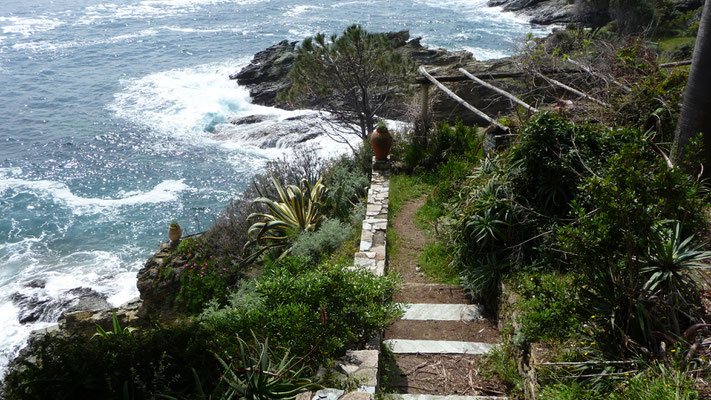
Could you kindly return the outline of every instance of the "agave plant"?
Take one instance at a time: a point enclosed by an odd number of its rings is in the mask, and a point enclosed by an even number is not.
[[[323,204],[323,200],[328,190],[322,183],[322,177],[313,185],[305,179],[301,180],[299,186],[289,184],[285,189],[272,175],[271,179],[279,196],[278,201],[263,197],[256,198],[255,202],[264,204],[270,213],[252,213],[247,220],[261,217],[262,221],[254,223],[248,230],[249,240],[245,248],[264,241],[269,242],[246,260],[249,262],[253,261],[266,251],[273,248],[283,248],[289,246],[291,237],[297,233],[315,230],[323,215],[321,211]],[[278,257],[281,258],[287,254],[288,248]]]
[[[303,359],[299,360],[289,357],[288,351],[278,362],[274,361],[274,355],[266,339],[263,343],[254,337],[254,344],[250,345],[239,338],[240,350],[238,364],[225,362],[222,358],[216,357],[225,371],[222,379],[229,389],[222,397],[227,399],[236,398],[253,400],[268,399],[293,399],[298,393],[308,390],[317,390],[323,388],[309,380],[301,377],[304,373],[305,367],[297,368]]]
[[[701,250],[701,246],[694,244],[694,235],[683,239],[681,235],[681,224],[677,221],[663,221],[655,230],[646,257],[642,258],[643,266],[640,271],[645,280],[643,289],[658,296],[668,296],[671,302],[672,311],[671,315],[674,330],[677,335],[681,332],[676,316],[677,310],[686,309],[688,302],[688,288],[693,287],[691,271],[695,269],[709,269],[710,265],[701,261],[711,258],[711,252]],[[674,224],[670,229],[664,225]]]
[[[104,339],[108,339],[114,337],[122,336],[127,338],[131,337],[133,332],[138,328],[128,327],[121,328],[118,317],[115,311],[113,311],[112,316],[113,327],[113,331],[107,331],[103,329],[100,325],[96,324],[96,333],[91,337],[101,337]]]
[[[643,289],[653,292],[662,289],[673,290],[685,285],[689,277],[688,272],[693,269],[706,268],[711,266],[700,262],[711,257],[711,252],[701,250],[701,246],[693,244],[694,235],[690,236],[682,240],[680,223],[676,221],[665,221],[664,224],[673,223],[673,228],[669,229],[662,226],[657,228],[649,249],[648,255],[643,259],[645,266],[639,271],[648,277]]]

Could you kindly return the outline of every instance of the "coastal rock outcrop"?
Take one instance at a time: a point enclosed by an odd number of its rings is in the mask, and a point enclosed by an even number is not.
[[[59,297],[53,298],[42,293],[42,290],[31,290],[34,289],[44,289],[44,284],[38,281],[34,281],[24,286],[30,291],[14,293],[11,297],[14,305],[19,308],[19,323],[24,324],[39,321],[44,321],[48,322],[56,320],[61,313],[67,313],[82,310],[89,310],[93,311],[110,308],[111,306],[107,301],[106,295],[101,294],[90,288],[80,287],[65,291]]]
[[[500,6],[506,11],[521,13],[529,17],[531,23],[544,25],[580,22],[590,25],[601,26],[610,21],[610,17],[606,11],[602,12],[599,8],[593,7],[582,7],[578,8],[579,1],[563,0],[488,0],[487,5],[491,7]],[[672,0],[673,7],[682,12],[696,9],[704,5],[704,0]]]
[[[506,58],[482,62],[475,59],[471,52],[429,48],[421,44],[421,38],[410,39],[409,31],[385,33],[394,44],[396,51],[410,57],[417,66],[424,65],[434,76],[451,75],[461,75],[457,68],[464,68],[476,75],[490,73],[511,72],[517,69],[513,58]],[[255,55],[250,64],[231,77],[250,90],[253,103],[268,106],[284,107],[275,101],[277,92],[289,89],[291,83],[287,75],[295,57],[295,46],[293,42],[283,41]],[[511,104],[505,101],[497,101],[490,92],[478,85],[468,82],[446,84],[455,92],[476,107],[492,115],[496,115],[509,109]],[[447,96],[441,96],[439,91],[432,91],[437,98],[432,115],[435,120],[448,120],[457,114],[465,123],[475,124],[484,122],[470,113],[456,112],[462,107]],[[266,146],[278,145],[279,139],[274,140],[274,133],[260,139],[261,116],[249,116],[228,121],[233,125],[240,125],[239,135],[250,135]],[[394,103],[383,108],[382,118],[401,120],[408,120],[409,111],[406,105]],[[520,82],[501,82],[501,86],[514,93],[522,91]],[[229,131],[221,131],[218,136],[229,135]],[[418,90],[413,80],[413,89]]]
[[[529,16],[532,23],[546,25],[558,23],[577,22],[582,22],[584,17],[576,12],[576,4],[567,0],[488,0],[487,5],[491,7],[499,6],[503,7],[504,11],[520,12]]]
[[[277,44],[257,53],[249,64],[237,73],[230,75],[230,79],[237,80],[238,83],[248,89],[255,104],[267,105],[271,106],[276,104],[276,97],[279,91],[290,86],[290,82],[287,75],[291,68],[296,57],[295,47],[297,42],[291,42],[284,40]]]
[[[139,271],[137,275],[137,285],[142,303],[140,314],[147,318],[164,321],[174,319],[179,310],[177,299],[181,287],[179,274],[175,273],[166,273],[163,271],[174,271],[180,263],[186,261],[178,259],[171,259],[169,253],[171,248],[169,243],[163,243],[155,254],[146,263]],[[176,268],[171,268],[169,264],[166,268],[162,268],[167,259],[171,265],[175,264]]]
[[[291,85],[288,75],[296,57],[296,42],[291,42],[284,40],[256,54],[248,65],[238,72],[230,75],[230,79],[237,80],[238,84],[245,87],[249,90],[253,103],[266,106],[277,106],[287,109],[291,109],[287,106],[276,102],[276,96],[281,91],[288,90]],[[411,40],[409,31],[405,30],[385,34],[393,43],[397,51],[409,56],[418,65],[432,65],[436,66],[455,65],[461,65],[466,62],[474,60],[472,54],[467,51],[450,51],[443,49],[433,49],[423,46],[419,37]]]

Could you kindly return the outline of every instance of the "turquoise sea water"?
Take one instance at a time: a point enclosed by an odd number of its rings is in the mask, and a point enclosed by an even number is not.
[[[0,236],[0,371],[31,330],[53,323],[71,296],[65,292],[76,287],[91,288],[106,295],[115,306],[137,295],[134,275],[164,236],[170,220],[177,219],[188,234],[206,228],[231,197],[240,192],[256,169],[269,159],[290,153],[294,129],[282,128],[292,113],[250,104],[248,93],[226,77],[240,69],[255,52],[284,39],[300,40],[319,31],[336,32],[355,22],[374,32],[408,29],[430,46],[471,50],[479,60],[506,56],[526,33],[545,34],[547,29],[530,25],[523,19],[485,6],[485,0],[404,1],[164,0],[3,0],[0,4]],[[231,116],[262,114],[270,116],[267,127],[276,133],[274,139],[258,141],[236,127],[217,135],[211,127],[219,126]],[[19,294],[50,305],[37,321],[21,324],[18,319],[25,312],[16,300]],[[315,140],[324,154],[341,151],[335,144]],[[43,285],[27,286],[38,278]]]

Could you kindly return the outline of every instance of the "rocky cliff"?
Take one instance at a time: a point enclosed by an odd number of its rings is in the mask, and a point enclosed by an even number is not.
[[[276,96],[279,91],[288,90],[291,84],[288,74],[295,58],[295,42],[282,41],[256,54],[250,64],[230,77],[249,90],[253,103],[262,105],[289,108],[276,102]],[[489,72],[511,72],[514,68],[510,58],[484,62],[476,60],[469,51],[451,51],[426,47],[421,44],[421,38],[410,39],[409,31],[385,33],[393,42],[397,51],[411,58],[417,66],[424,65],[435,75],[460,74],[457,69],[462,67],[476,74],[485,74]],[[464,83],[452,85],[455,90],[477,107],[487,109],[495,114],[499,111],[499,103],[492,104],[487,94],[482,92],[479,86]],[[434,111],[435,118],[445,120],[452,116],[457,104],[448,98],[442,98],[437,104]],[[390,104],[381,116],[385,118],[404,120],[407,114],[406,105],[400,104]],[[476,123],[476,118],[464,115],[465,122]],[[250,121],[238,121],[243,124]],[[307,103],[304,108],[310,108]],[[508,107],[508,103],[502,107]]]
[[[532,23],[545,25],[561,23],[576,22],[583,22],[586,17],[576,13],[576,7],[573,0],[489,0],[487,4],[489,7],[500,6],[506,11],[518,12],[529,16]]]
[[[275,103],[278,92],[289,89],[291,85],[288,74],[296,57],[296,42],[291,42],[284,40],[256,54],[249,64],[237,73],[230,75],[230,79],[237,80],[238,84],[249,89],[253,103],[261,105],[288,108],[288,106]],[[397,51],[409,56],[418,65],[432,65],[436,66],[453,65],[462,65],[467,62],[475,62],[471,53],[466,51],[451,52],[443,49],[433,49],[420,45],[421,38],[410,39],[409,31],[386,33],[394,44]]]
[[[577,7],[582,0],[488,0],[487,5],[492,7],[497,6],[501,6],[506,11],[516,12],[528,16],[532,23],[545,25],[575,22],[581,22],[587,25],[596,25],[600,26],[609,22],[610,18],[606,11],[598,7]],[[683,12],[699,8],[704,5],[704,0],[672,0],[673,6],[678,10]]]

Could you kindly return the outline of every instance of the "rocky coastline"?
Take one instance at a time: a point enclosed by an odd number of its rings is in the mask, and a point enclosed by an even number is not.
[[[50,302],[38,295],[17,293],[12,296],[14,304],[22,310],[20,314],[21,324],[41,320],[58,320],[58,324],[48,329],[34,332],[32,338],[47,333],[71,336],[93,336],[97,324],[110,327],[113,313],[117,314],[122,326],[148,327],[152,322],[173,320],[177,314],[175,298],[179,283],[174,275],[165,280],[159,277],[160,267],[167,257],[168,244],[163,244],[138,273],[137,280],[140,296],[116,308],[110,306],[105,296],[87,288],[77,288],[67,291],[58,302]],[[278,93],[291,87],[288,73],[296,57],[296,42],[284,40],[256,54],[247,66],[229,77],[248,89],[254,104],[290,109],[288,105],[278,104],[276,98]],[[442,48],[434,49],[421,45],[421,37],[411,38],[409,31],[385,33],[392,40],[397,51],[410,57],[416,65],[426,66],[431,75],[459,75],[458,69],[463,67],[475,75],[515,72],[519,69],[514,57],[483,61],[476,60],[472,53],[465,51],[450,51]],[[587,23],[591,17],[576,13],[576,0],[488,0],[488,6],[501,6],[504,10],[525,14],[536,24],[553,24],[571,22]],[[510,107],[509,102],[499,100],[484,88],[469,82],[447,83],[451,89],[469,103],[493,116],[506,112]],[[458,114],[466,124],[476,124],[482,122],[472,115],[460,112],[460,106],[448,97],[438,95],[434,91],[436,100],[431,116],[436,120],[447,120]],[[382,117],[407,121],[408,110],[401,105],[393,104]],[[515,94],[526,90],[524,83],[513,79],[498,82],[501,87]],[[265,118],[257,114],[228,121],[233,125],[257,125]],[[690,10],[702,5],[704,0],[673,0],[679,10]],[[28,288],[43,287],[44,283],[38,280],[27,283]],[[272,141],[265,140],[264,147],[274,147]],[[307,140],[313,137],[303,137]]]

